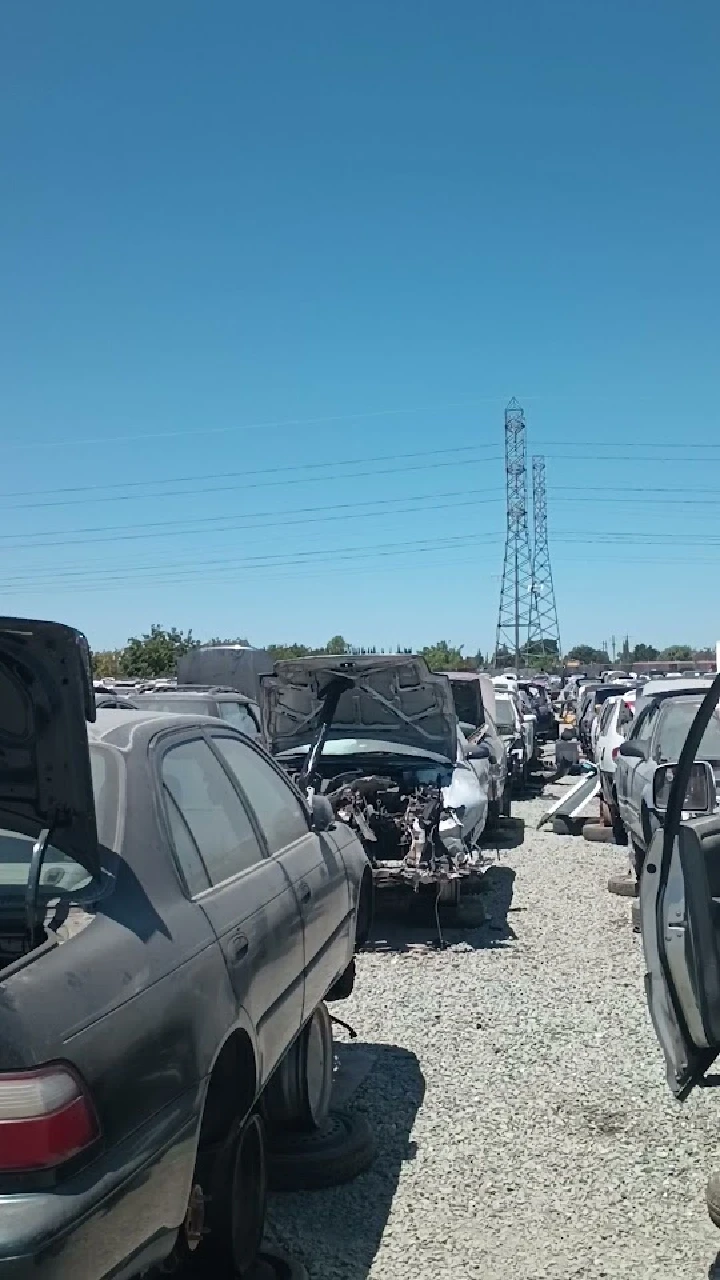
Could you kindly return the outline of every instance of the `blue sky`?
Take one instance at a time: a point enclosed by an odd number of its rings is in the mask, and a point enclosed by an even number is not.
[[[473,651],[494,644],[504,532],[503,409],[514,394],[526,409],[529,452],[547,454],[551,548],[563,643],[610,639],[713,642],[720,633],[713,584],[720,540],[718,397],[720,7],[712,0],[505,0],[343,0],[243,4],[238,0],[99,3],[95,0],[6,0],[0,20],[0,137],[4,197],[0,210],[0,394],[2,611],[59,618],[83,627],[95,647],[116,645],[156,621],[212,634],[319,643],[338,631],[357,644],[420,645],[444,637]]]

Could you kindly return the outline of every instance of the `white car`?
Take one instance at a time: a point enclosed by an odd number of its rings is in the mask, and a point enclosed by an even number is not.
[[[490,746],[482,741],[469,745],[460,729],[448,676],[430,672],[423,657],[413,655],[319,656],[275,662],[272,674],[261,677],[262,724],[271,751],[303,791],[326,795],[337,818],[350,824],[360,837],[370,861],[375,885],[403,885],[413,889],[434,886],[440,901],[455,906],[459,901],[461,879],[479,875],[484,856],[479,843],[487,821],[490,784]]]
[[[616,760],[621,746],[633,721],[637,694],[633,689],[608,699],[595,723],[597,730],[594,755],[601,783],[601,794],[609,810],[616,842],[627,843],[627,835],[619,813],[615,783]]]

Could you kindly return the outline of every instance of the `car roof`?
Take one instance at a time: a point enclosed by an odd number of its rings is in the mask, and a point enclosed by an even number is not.
[[[655,697],[688,693],[704,693],[712,686],[712,678],[691,678],[685,679],[669,678],[658,678],[647,681],[642,688],[642,696],[649,700]]]
[[[89,742],[101,742],[123,749],[129,749],[139,730],[145,728],[153,732],[158,732],[164,728],[175,727],[183,723],[192,725],[213,720],[225,730],[232,729],[230,725],[216,717],[172,713],[167,711],[154,712],[149,709],[139,708],[131,711],[112,708],[105,709],[99,708],[94,722],[89,722],[87,726]]]

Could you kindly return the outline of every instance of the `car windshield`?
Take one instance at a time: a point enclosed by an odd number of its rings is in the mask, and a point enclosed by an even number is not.
[[[142,707],[147,706],[151,711],[166,712],[184,715],[217,716],[214,701],[198,698],[186,698],[169,694],[165,697],[155,695],[138,699],[138,705]]]
[[[658,761],[665,763],[677,761],[702,701],[700,698],[674,699],[668,701],[658,729]],[[696,760],[704,759],[715,763],[720,761],[720,708],[716,708],[695,755]]]

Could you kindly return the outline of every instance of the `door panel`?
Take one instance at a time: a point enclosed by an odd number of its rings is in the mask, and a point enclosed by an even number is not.
[[[656,1033],[666,1058],[668,1085],[677,1098],[684,1098],[703,1075],[720,1051],[720,818],[714,817],[681,824],[677,838],[672,843],[661,829],[655,834],[645,864],[640,886],[641,923],[646,966],[646,993]]]
[[[335,979],[345,968],[350,958],[351,913],[349,891],[343,862],[331,833],[318,834],[311,831],[306,808],[287,778],[267,756],[239,739],[229,739],[215,732],[212,739],[235,774],[262,831],[270,853],[285,874],[296,895],[304,930],[305,993],[303,1019],[307,1018],[318,1005]]]
[[[268,856],[253,817],[242,798],[231,775],[204,737],[173,740],[163,753],[161,767],[164,802],[168,812],[175,851],[191,894],[202,908],[220,944],[238,1004],[248,1014],[256,1030],[263,1080],[300,1029],[304,994],[304,956],[302,924],[297,901],[280,866]],[[202,882],[197,874],[188,879],[192,849],[204,867],[207,888],[193,889]]]

